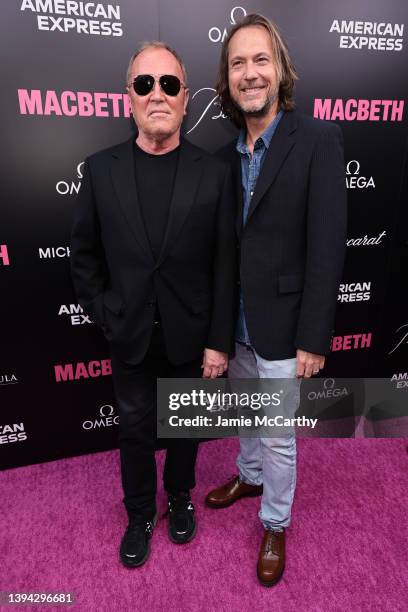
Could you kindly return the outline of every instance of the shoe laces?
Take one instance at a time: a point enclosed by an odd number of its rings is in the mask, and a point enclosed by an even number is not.
[[[144,522],[139,519],[134,520],[130,519],[128,527],[127,529],[129,536],[135,541],[139,540],[145,533],[150,538],[153,532],[154,526],[152,521],[148,521]]]
[[[275,545],[277,541],[277,536],[278,532],[276,532],[273,530],[268,530],[268,535],[270,536],[266,539],[265,548],[265,552],[271,552],[276,554]]]
[[[182,514],[186,511],[193,512],[195,509],[193,504],[188,494],[179,494],[181,495],[173,496],[171,495],[169,496],[167,512],[163,515],[166,516],[170,513],[173,515]]]
[[[151,521],[147,521],[145,528],[145,531],[148,536],[151,537],[153,532],[154,527],[152,522]]]

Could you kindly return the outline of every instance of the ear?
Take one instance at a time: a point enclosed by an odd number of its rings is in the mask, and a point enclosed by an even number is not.
[[[126,91],[128,96],[129,102],[129,110],[131,116],[133,114],[132,107],[131,89],[128,84],[127,86],[126,84]]]
[[[187,88],[183,91],[185,92],[184,107],[184,115],[188,114],[187,113],[187,109],[189,98],[189,89]]]

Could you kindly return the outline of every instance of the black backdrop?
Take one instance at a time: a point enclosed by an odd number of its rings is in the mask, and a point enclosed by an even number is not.
[[[232,3],[225,0],[156,0],[148,3],[132,0],[117,0],[116,4],[75,2],[60,0],[3,0],[1,9],[2,91],[3,179],[0,223],[1,335],[0,368],[0,466],[11,467],[115,447],[117,417],[112,393],[108,346],[77,306],[69,275],[69,237],[73,204],[81,179],[82,160],[90,153],[126,139],[133,129],[127,110],[124,82],[128,59],[141,41],[161,38],[175,47],[186,63],[192,100],[183,131],[192,142],[212,152],[237,134],[217,105],[213,88],[220,47],[226,28],[249,12],[262,12],[280,25],[300,75],[296,101],[301,111],[318,116],[318,101],[347,113],[334,115],[344,133],[349,203],[348,253],[339,300],[335,336],[324,376],[377,376],[399,379],[408,386],[408,319],[406,277],[408,254],[408,219],[406,203],[407,113],[404,102],[408,86],[405,25],[407,13],[406,0],[288,0]],[[372,120],[365,118],[363,107],[369,105]],[[359,104],[360,113],[349,113]]]

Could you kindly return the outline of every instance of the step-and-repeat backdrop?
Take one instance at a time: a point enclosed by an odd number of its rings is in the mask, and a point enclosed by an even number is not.
[[[0,218],[0,343],[0,466],[11,467],[115,447],[118,417],[112,391],[109,347],[75,299],[69,272],[69,239],[73,205],[81,183],[84,157],[129,137],[133,130],[124,83],[128,60],[141,41],[156,39],[167,41],[183,58],[188,70],[191,98],[189,113],[183,128],[189,140],[212,152],[236,136],[236,131],[221,112],[213,89],[220,48],[228,28],[250,12],[262,12],[280,25],[300,75],[297,90],[297,107],[309,115],[339,123],[344,133],[346,162],[345,173],[349,199],[349,222],[346,266],[339,291],[337,322],[330,355],[322,379],[322,393],[336,391],[336,376],[379,376],[389,378],[402,393],[408,385],[407,211],[406,203],[407,107],[407,6],[405,0],[320,0],[270,0],[236,3],[225,0],[151,0],[124,0],[93,2],[71,0],[4,0],[1,7],[2,89],[2,194]]]

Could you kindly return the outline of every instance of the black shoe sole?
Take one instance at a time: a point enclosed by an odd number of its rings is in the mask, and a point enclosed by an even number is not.
[[[262,496],[263,492],[259,492],[261,493],[248,493],[244,495],[242,495],[235,499],[221,505],[214,505],[210,502],[205,499],[205,505],[210,508],[213,509],[220,509],[228,507],[232,505],[242,499],[246,497],[257,497]]]
[[[194,529],[193,531],[188,538],[188,539],[182,541],[175,539],[171,533],[169,525],[168,530],[169,539],[175,544],[181,545],[189,543],[195,536],[197,531],[197,522],[195,522]]]
[[[150,555],[150,541],[148,544],[146,553],[144,557],[139,561],[135,563],[131,563],[126,559],[120,554],[120,560],[123,565],[128,568],[134,568],[139,567],[145,563],[148,559]]]

